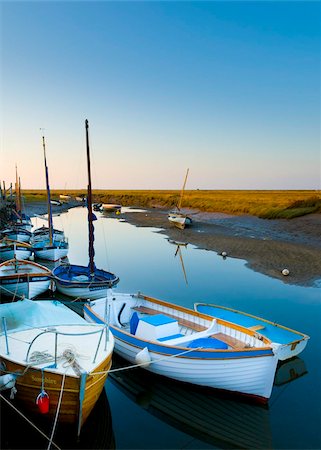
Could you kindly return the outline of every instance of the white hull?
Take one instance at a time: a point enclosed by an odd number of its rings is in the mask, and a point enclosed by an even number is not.
[[[87,287],[67,287],[61,284],[55,280],[57,290],[65,295],[72,297],[93,300],[106,296],[107,296],[108,289],[107,288],[101,289],[91,289]]]
[[[171,223],[176,227],[180,229],[185,229],[186,226],[191,225],[192,222],[190,218],[180,214],[170,213],[169,212],[168,219],[170,223]]]
[[[38,250],[34,249],[34,253],[36,258],[53,261],[57,261],[67,256],[68,252],[68,248],[50,248],[52,249],[48,249]]]
[[[0,293],[6,296],[12,296],[21,298],[23,296],[30,299],[34,298],[39,295],[45,292],[49,289],[51,281],[49,280],[44,280],[42,281],[37,281],[17,283],[7,284],[0,284]]]
[[[269,398],[271,394],[278,358],[275,356],[268,357],[212,360],[193,360],[188,357],[165,359],[166,355],[149,351],[150,356],[153,363],[146,369],[154,373],[181,381],[204,386],[238,392],[261,397]],[[115,352],[132,363],[136,365],[136,355],[143,349],[135,347],[115,338]]]
[[[307,344],[308,340],[309,339],[304,339],[297,343],[296,345],[291,343],[292,344],[273,344],[279,360],[284,361],[293,358],[301,353],[305,348]]]
[[[7,233],[6,235],[9,239],[22,242],[29,243],[31,236],[29,236],[25,234],[21,234],[18,232]]]
[[[212,304],[198,303],[194,303],[194,309],[201,313],[208,314],[214,318],[221,318],[246,327],[255,331],[262,336],[266,337],[272,341],[272,346],[280,361],[283,361],[293,358],[301,353],[305,348],[310,337],[302,333],[286,327],[280,324],[240,311],[234,309]]]
[[[32,254],[31,250],[25,249],[16,249],[15,251],[10,249],[6,250],[1,250],[1,246],[0,248],[0,260],[7,260],[12,259],[16,256],[17,259],[24,260],[28,259],[31,255]]]
[[[108,303],[102,298],[84,307],[85,318],[90,322],[103,322],[106,312],[110,315],[110,328],[115,338],[115,352],[134,365],[143,362],[143,368],[153,373],[187,383],[236,392],[267,400],[271,394],[278,358],[272,349],[270,341],[257,339],[252,332],[248,332],[245,328],[224,321],[214,320],[209,316],[192,312],[185,308],[138,294],[139,295],[117,294],[110,294]],[[208,347],[203,341],[210,342],[213,337],[215,341],[226,338],[229,344],[224,347],[220,346]],[[133,309],[143,315],[138,318],[138,328],[132,331]],[[196,342],[192,346],[188,344]],[[176,329],[180,330],[178,335]]]

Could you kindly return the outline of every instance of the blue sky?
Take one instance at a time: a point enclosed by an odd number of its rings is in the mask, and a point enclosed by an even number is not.
[[[261,1],[209,2],[143,2],[26,1],[1,3],[1,152],[0,178],[8,183],[13,180],[17,162],[23,188],[45,188],[40,127],[45,129],[51,188],[86,188],[84,120],[89,119],[93,170],[93,187],[105,189],[180,189],[188,166],[191,170],[186,189],[320,189],[320,2]]]

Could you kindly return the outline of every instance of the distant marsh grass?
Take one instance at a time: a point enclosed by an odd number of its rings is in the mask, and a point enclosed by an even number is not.
[[[304,190],[291,190],[286,191],[276,190],[271,191],[249,190],[186,190],[183,197],[182,208],[190,208],[206,212],[219,212],[239,215],[248,214],[267,219],[275,219],[280,218],[289,219],[308,214],[321,212],[321,195],[320,191]],[[93,196],[94,202],[112,202],[119,203],[125,206],[148,207],[154,207],[168,209],[172,208],[178,203],[180,191],[151,190],[93,190]],[[47,194],[42,190],[24,190],[25,201],[29,202],[45,200]],[[86,194],[86,190],[71,190],[67,193],[73,198],[82,194]],[[59,199],[59,194],[67,194],[61,190],[51,190],[52,199]]]

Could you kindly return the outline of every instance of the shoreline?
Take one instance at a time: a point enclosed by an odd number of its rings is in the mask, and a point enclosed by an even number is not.
[[[191,210],[186,212],[191,215],[193,222],[192,226],[180,231],[168,222],[167,216],[168,210],[154,208],[146,209],[142,212],[122,212],[118,217],[135,226],[157,228],[159,233],[166,235],[170,239],[180,242],[185,242],[196,247],[218,253],[226,252],[228,257],[246,260],[246,266],[255,271],[283,281],[284,283],[309,287],[317,286],[316,281],[321,280],[321,214],[313,214],[289,220],[282,219],[270,220],[245,215],[241,216],[236,216],[220,213],[208,213]],[[27,214],[34,217],[48,213],[46,202],[32,202],[25,205]],[[58,206],[53,206],[53,214],[66,211],[74,207],[81,206],[80,202],[71,202]],[[281,275],[284,268],[289,270],[289,276]]]

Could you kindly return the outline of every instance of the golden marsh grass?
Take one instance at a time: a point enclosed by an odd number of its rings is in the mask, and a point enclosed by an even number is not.
[[[189,208],[207,212],[219,212],[239,215],[248,214],[264,218],[284,218],[288,219],[311,213],[321,213],[321,191],[310,190],[185,190],[181,208]],[[175,207],[179,199],[180,191],[170,190],[93,190],[93,201],[99,203],[119,203],[124,206],[147,207],[154,207],[168,209]],[[45,200],[47,193],[43,190],[24,190],[25,201],[29,202]],[[86,194],[86,190],[71,190],[67,193],[73,198],[82,194]],[[52,199],[59,199],[59,194],[67,194],[62,190],[51,190]]]

